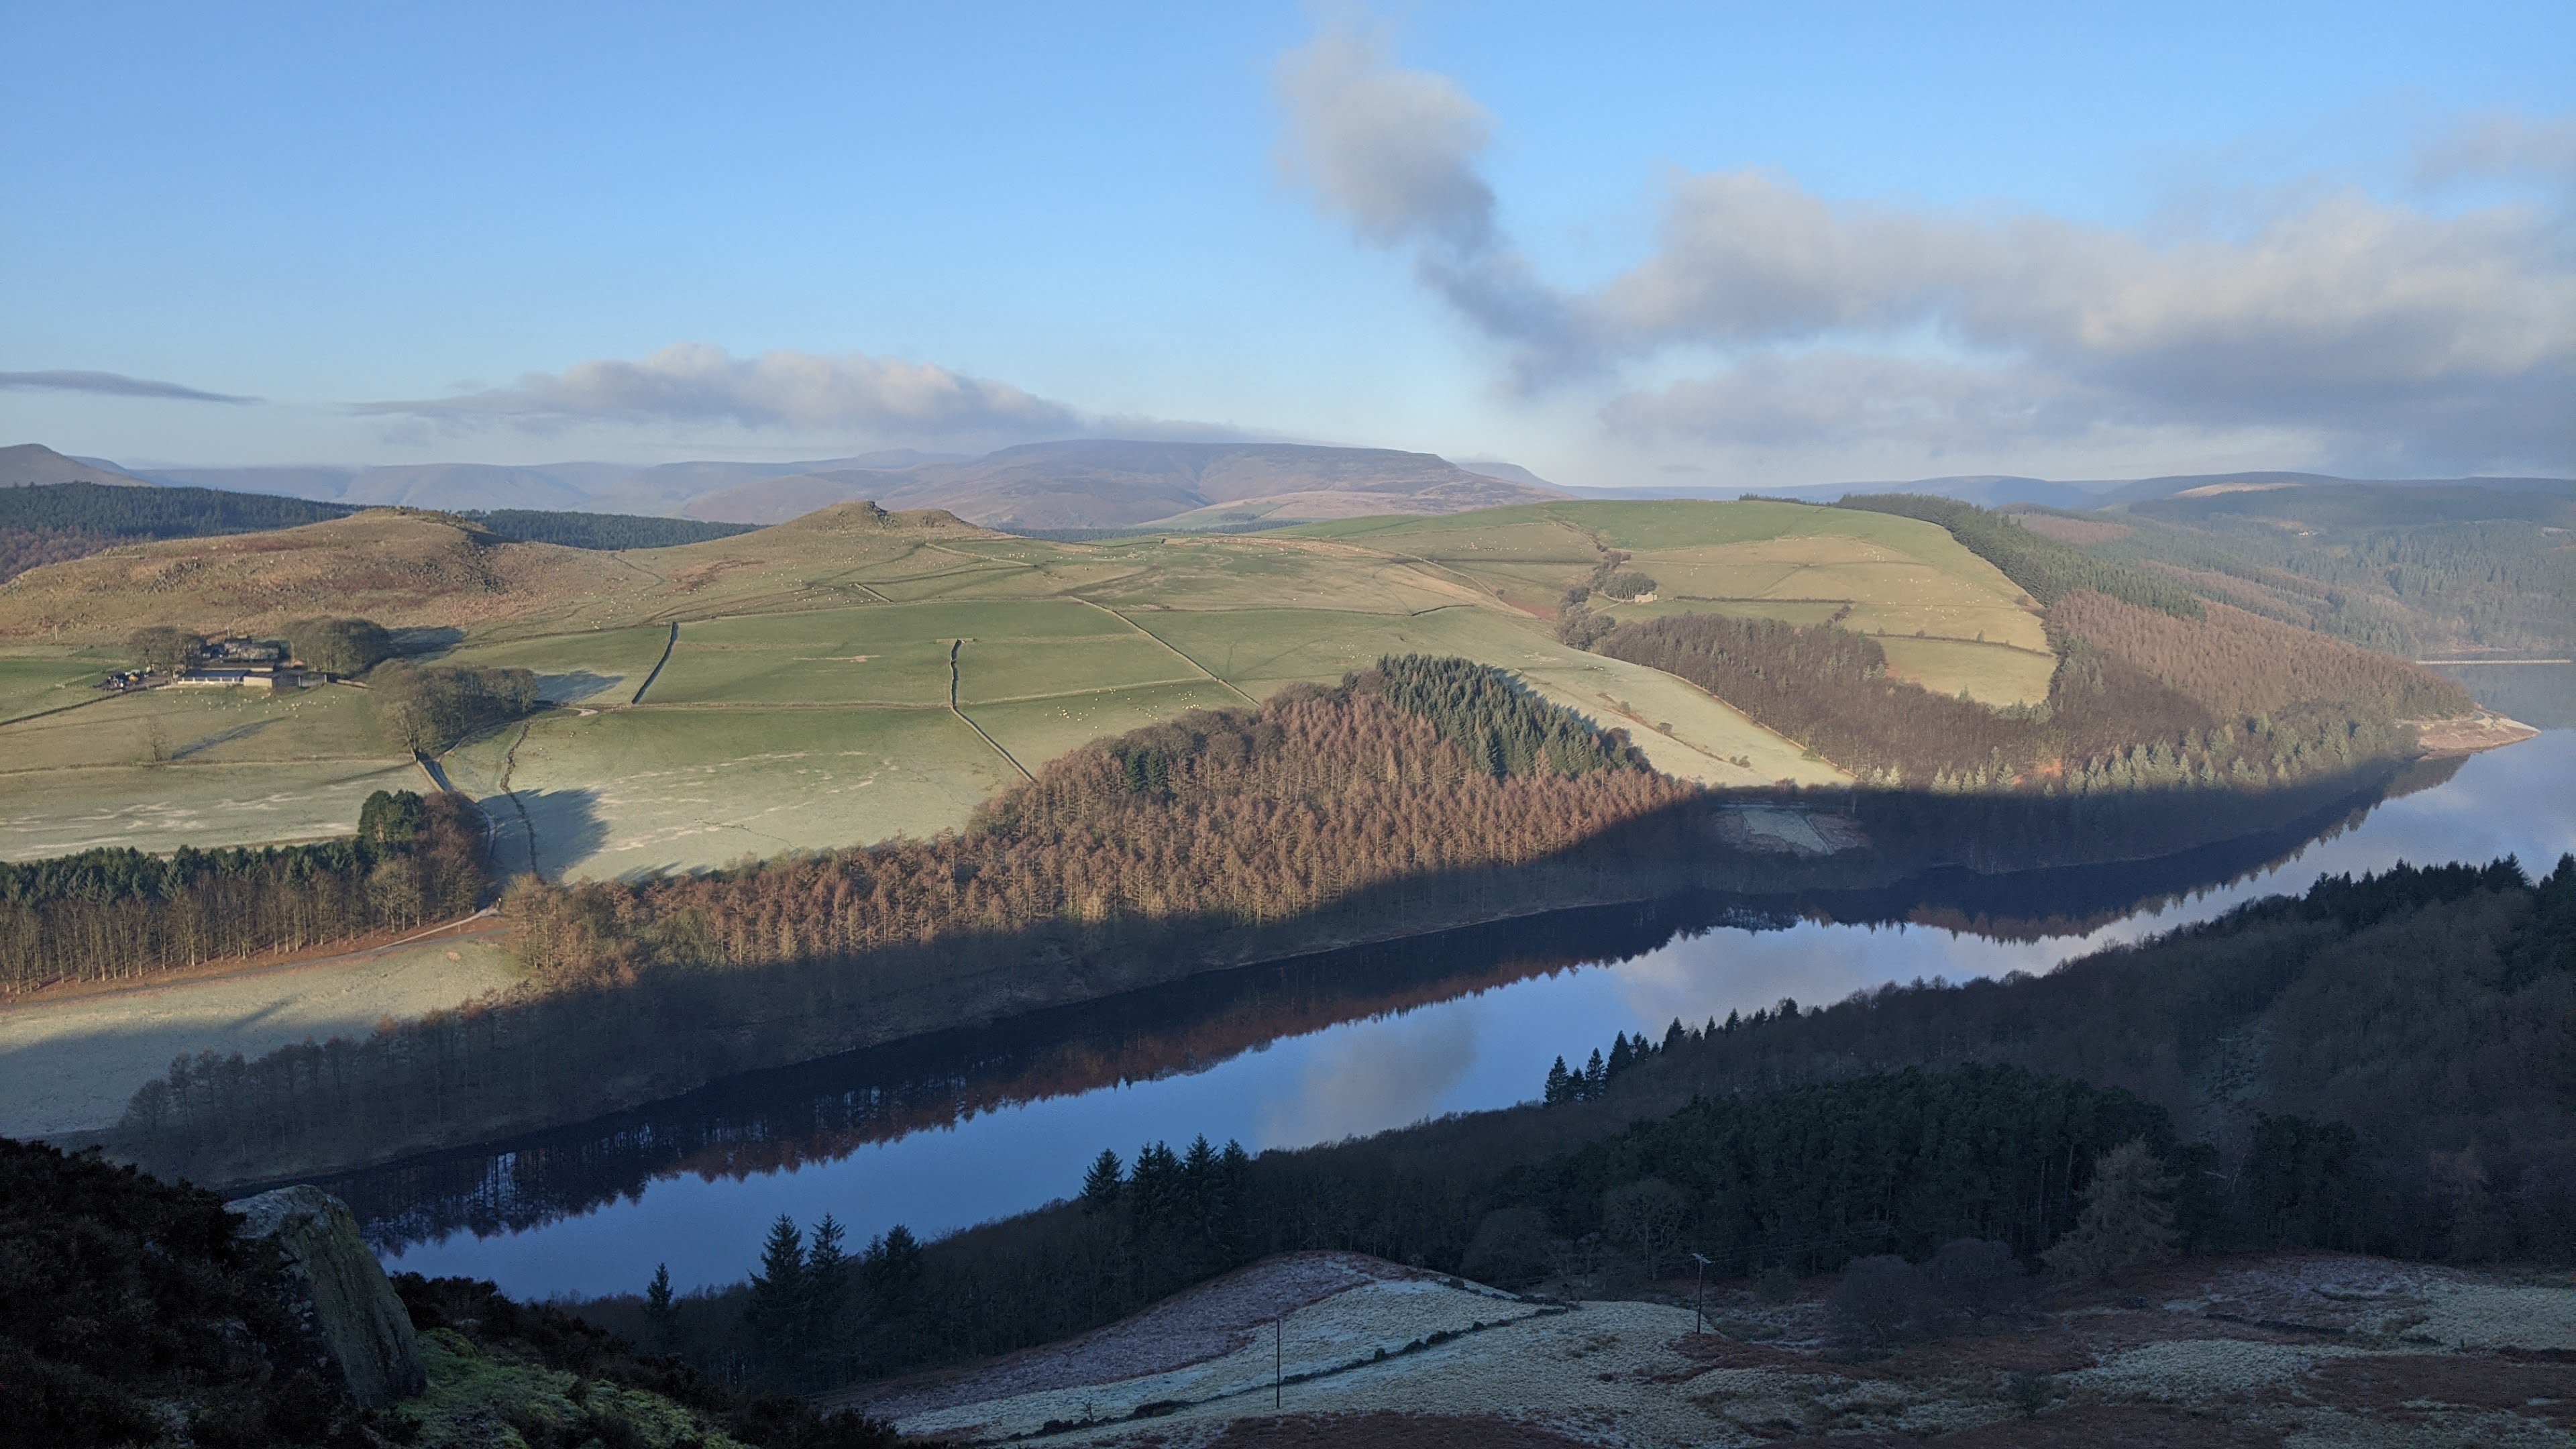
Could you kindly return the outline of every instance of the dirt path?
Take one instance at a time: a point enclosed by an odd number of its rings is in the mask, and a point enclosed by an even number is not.
[[[382,1018],[407,1018],[463,1004],[514,979],[500,948],[505,935],[498,922],[487,922],[423,939],[310,961],[288,962],[229,974],[0,1007],[0,1136],[25,1138],[112,1126],[136,1088],[166,1071],[173,1058],[206,1050],[254,1055],[309,1039],[366,1035]]]

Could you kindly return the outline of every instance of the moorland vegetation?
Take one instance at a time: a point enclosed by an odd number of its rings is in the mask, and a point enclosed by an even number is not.
[[[262,532],[347,517],[363,510],[357,505],[185,486],[127,487],[75,482],[0,489],[0,583],[33,568],[80,558],[126,543]],[[496,509],[459,511],[449,516],[467,521],[499,539],[595,550],[653,549],[707,541],[751,531],[753,526],[684,519],[550,510]]]
[[[878,1449],[898,1442],[885,1427],[848,1413],[826,1415],[795,1399],[754,1397],[620,1340],[555,1308],[514,1302],[486,1283],[403,1274],[393,1281],[430,1366],[426,1392],[382,1410],[360,1406],[340,1378],[277,1240],[240,1236],[243,1219],[214,1194],[43,1145],[0,1140],[0,1380],[9,1387],[9,1441],[77,1449],[176,1443],[246,1449],[381,1449],[385,1446],[738,1444],[771,1449]]]

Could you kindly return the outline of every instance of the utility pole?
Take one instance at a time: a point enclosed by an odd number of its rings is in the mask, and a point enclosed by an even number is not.
[[[1705,1271],[1711,1260],[1696,1251],[1689,1254],[1696,1266],[1697,1276],[1694,1307],[1695,1321],[1695,1333],[1705,1333],[1704,1301]]]
[[[1284,1391],[1284,1311],[1274,1322],[1274,1413],[1279,1412],[1282,1406]]]

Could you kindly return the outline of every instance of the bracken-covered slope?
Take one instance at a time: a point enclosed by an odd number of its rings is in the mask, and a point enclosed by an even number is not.
[[[292,618],[322,614],[364,615],[390,627],[470,627],[516,616],[542,601],[589,597],[628,589],[630,571],[602,556],[551,546],[506,543],[443,516],[384,510],[275,532],[136,544],[28,572],[0,587],[0,639],[101,644],[145,625],[178,622],[206,632],[270,629]]]

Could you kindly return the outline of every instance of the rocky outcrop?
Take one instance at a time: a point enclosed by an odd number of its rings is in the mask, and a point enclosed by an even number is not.
[[[368,1407],[385,1408],[426,1388],[426,1376],[419,1344],[409,1317],[345,1203],[314,1186],[297,1185],[230,1202],[227,1209],[242,1216],[241,1237],[274,1242],[288,1263],[295,1289],[289,1304],[340,1371],[353,1397]]]

